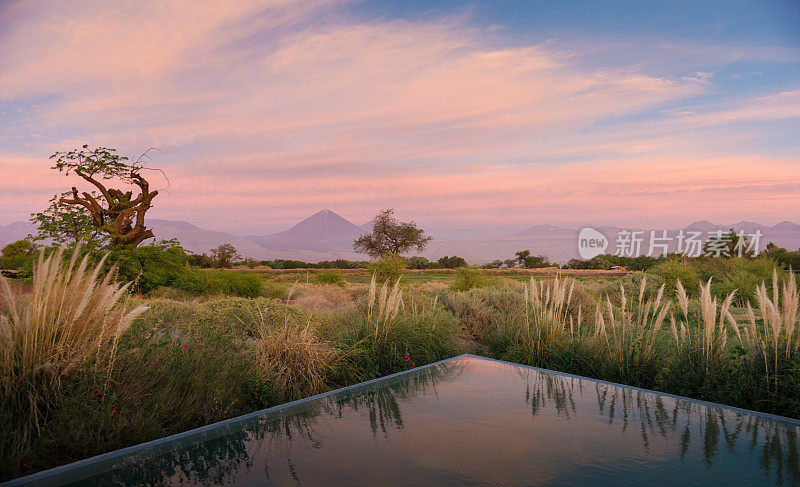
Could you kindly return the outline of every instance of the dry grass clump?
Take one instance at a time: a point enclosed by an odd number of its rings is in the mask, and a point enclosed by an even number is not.
[[[445,280],[437,279],[432,279],[434,280],[424,281],[416,285],[416,289],[417,289],[423,292],[433,294],[442,292],[447,290],[451,287]]]
[[[310,313],[324,313],[345,312],[354,308],[356,304],[356,291],[332,284],[322,284],[320,285],[296,285],[291,288],[289,292],[292,299],[292,304],[296,306],[305,312]]]
[[[259,337],[255,344],[257,349],[259,369],[264,378],[274,383],[285,397],[296,399],[324,392],[328,389],[327,380],[328,375],[335,365],[337,358],[337,351],[321,339],[310,321],[303,326],[287,319],[276,327],[271,324],[261,315]]]
[[[0,282],[7,304],[7,310],[0,318],[0,393],[18,404],[27,404],[30,420],[37,428],[39,424],[39,409],[45,398],[58,390],[65,376],[89,363],[108,374],[113,364],[119,337],[147,307],[140,307],[128,312],[125,297],[130,284],[122,285],[114,282],[114,271],[102,275],[103,259],[93,267],[89,266],[88,254],[78,263],[79,246],[67,262],[62,247],[46,258],[41,254],[34,268],[31,294],[20,298],[13,294],[7,281],[0,277]]]

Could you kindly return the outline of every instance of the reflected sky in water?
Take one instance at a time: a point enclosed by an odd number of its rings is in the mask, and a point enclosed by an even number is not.
[[[641,391],[473,357],[464,357],[339,394],[335,394],[227,426],[209,434],[188,438],[116,460],[114,469],[78,482],[82,485],[258,484],[263,485],[624,485],[800,485],[798,437],[800,425]]]

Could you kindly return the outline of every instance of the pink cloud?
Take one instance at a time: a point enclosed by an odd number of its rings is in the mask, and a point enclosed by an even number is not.
[[[723,129],[733,122],[800,117],[798,90],[709,107],[705,112],[674,109],[675,104],[713,90],[710,76],[665,76],[637,66],[582,67],[575,59],[587,54],[555,43],[507,47],[500,35],[479,31],[457,16],[421,21],[360,21],[344,17],[333,8],[342,2],[197,2],[187,1],[87,5],[81,2],[19,4],[3,17],[23,19],[0,35],[0,100],[15,102],[44,96],[48,101],[21,119],[21,127],[42,132],[44,142],[32,144],[30,154],[0,154],[2,219],[39,209],[66,180],[47,174],[46,155],[87,142],[140,151],[154,145],[164,150],[155,160],[169,173],[172,184],[159,197],[154,216],[194,220],[209,227],[240,230],[274,227],[274,222],[301,218],[322,207],[334,207],[355,220],[365,220],[379,207],[396,206],[412,218],[461,226],[521,222],[582,222],[633,223],[656,218],[681,224],[691,218],[776,218],[776,200],[782,214],[797,211],[798,163],[779,156],[720,150],[744,135]],[[620,122],[589,130],[597,121],[616,120],[646,112],[661,115],[650,120]],[[750,53],[727,53],[732,60]]]

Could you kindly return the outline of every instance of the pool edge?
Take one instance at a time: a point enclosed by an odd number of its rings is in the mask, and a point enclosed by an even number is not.
[[[62,485],[67,482],[75,482],[103,471],[113,469],[112,465],[98,471],[78,473],[81,469],[97,464],[109,464],[114,460],[196,436],[202,436],[257,417],[296,407],[311,401],[344,394],[395,378],[414,373],[446,363],[465,358],[477,359],[489,362],[504,364],[559,376],[590,381],[655,395],[673,398],[704,406],[791,424],[800,429],[800,419],[770,414],[653,390],[547,369],[492,358],[473,354],[463,354],[407,370],[361,382],[313,396],[285,403],[206,425],[172,435],[133,445],[41,471],[1,483],[0,486],[41,485]],[[75,472],[75,476],[65,479],[71,472]]]

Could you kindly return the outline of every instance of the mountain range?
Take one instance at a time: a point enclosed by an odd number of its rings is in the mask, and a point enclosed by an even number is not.
[[[352,252],[353,240],[370,230],[371,221],[359,227],[329,209],[320,211],[282,232],[266,236],[242,236],[201,228],[189,222],[153,219],[147,221],[158,239],[176,238],[187,250],[198,253],[205,252],[223,243],[232,243],[241,255],[258,259],[294,259],[312,262],[337,259],[364,260],[366,256]],[[533,255],[545,255],[552,261],[561,263],[578,256],[577,241],[579,230],[549,225],[537,225],[508,236],[477,239],[433,239],[421,256],[434,260],[445,255],[458,255],[475,264],[512,258],[518,250],[529,249]],[[674,237],[680,232],[701,232],[704,240],[709,232],[726,231],[731,228],[750,234],[761,233],[759,249],[763,250],[768,242],[793,250],[800,248],[800,225],[787,221],[771,226],[745,221],[729,225],[718,225],[705,220],[695,222],[681,229],[668,230],[668,236]],[[25,237],[36,228],[29,222],[15,222],[0,227],[0,246]],[[615,253],[620,227],[604,226],[595,228],[608,239],[607,253]],[[640,254],[648,254],[650,230],[642,230]],[[675,251],[677,244],[675,239],[669,245],[669,251]],[[661,235],[662,229],[655,229],[657,235]],[[632,232],[638,229],[624,229]]]

